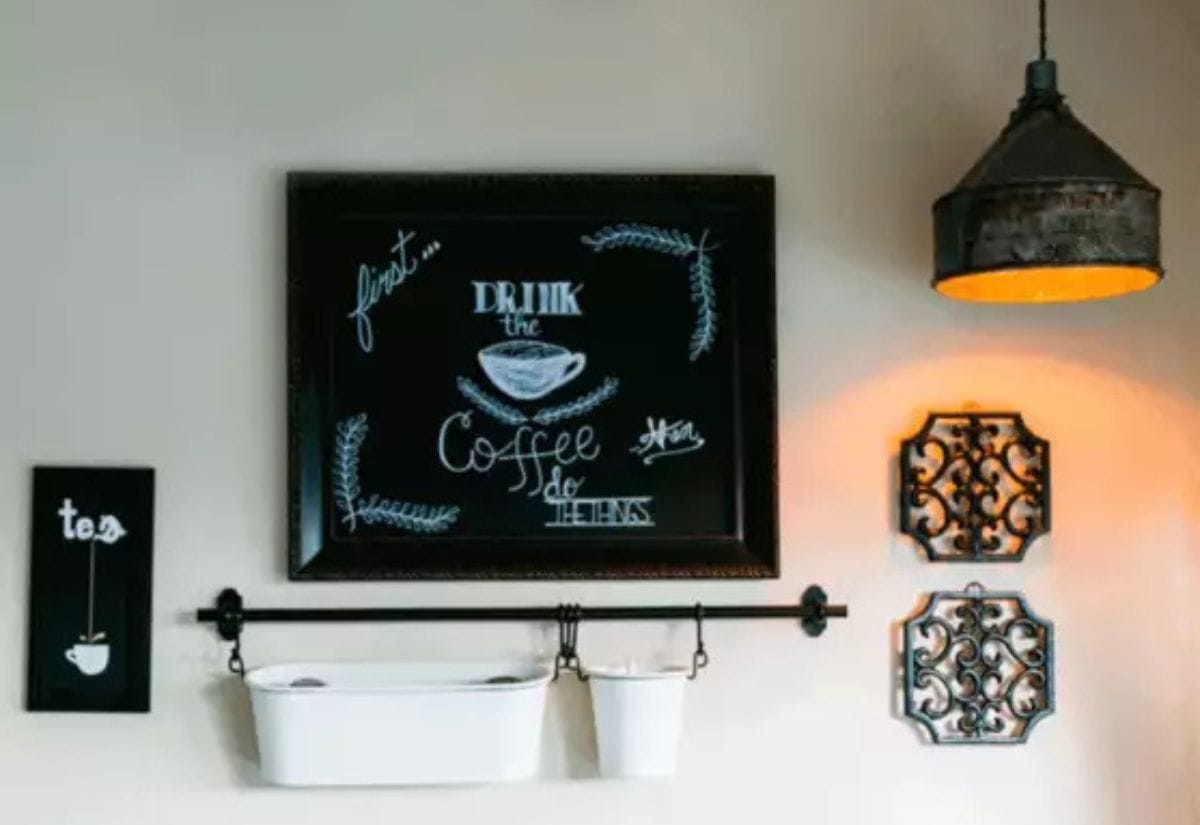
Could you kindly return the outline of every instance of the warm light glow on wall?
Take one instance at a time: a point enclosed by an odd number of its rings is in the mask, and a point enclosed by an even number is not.
[[[1161,278],[1160,273],[1148,268],[1125,266],[1081,266],[1058,267],[1042,266],[963,274],[939,281],[935,288],[944,296],[964,301],[998,303],[1047,303],[1098,300],[1145,290],[1155,285]]]

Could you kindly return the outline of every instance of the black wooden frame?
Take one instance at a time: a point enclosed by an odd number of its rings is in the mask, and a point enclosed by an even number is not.
[[[26,710],[33,712],[85,712],[146,713],[150,712],[153,632],[153,546],[156,472],[152,467],[126,466],[39,465],[32,468],[34,493],[31,499],[31,541],[26,674]],[[79,487],[96,495],[117,475],[125,477],[127,485],[142,484],[148,497],[147,521],[137,525],[149,532],[142,540],[147,543],[148,556],[141,576],[128,576],[126,582],[124,617],[127,628],[139,627],[143,632],[131,632],[124,636],[127,685],[122,693],[109,693],[81,688],[73,690],[54,686],[42,673],[45,664],[38,655],[37,640],[46,632],[39,603],[44,591],[60,573],[54,560],[45,558],[39,551],[55,542],[46,532],[46,525],[37,509],[43,485],[53,486],[56,480],[68,475],[79,477]]]
[[[643,578],[758,578],[779,576],[777,485],[774,178],[761,175],[652,175],[388,174],[297,172],[288,174],[288,331],[289,577],[293,580]],[[408,202],[420,203],[407,214],[483,211],[515,215],[546,209],[588,212],[600,206],[637,205],[642,214],[701,209],[714,213],[748,213],[763,249],[765,272],[740,273],[735,283],[736,314],[724,327],[736,340],[736,451],[740,477],[736,535],[621,538],[622,553],[637,552],[637,562],[613,564],[604,553],[616,540],[610,537],[520,538],[428,536],[382,541],[337,542],[329,531],[329,447],[334,424],[326,408],[330,379],[322,307],[306,299],[306,288],[318,274],[305,272],[301,238],[346,211],[384,211],[402,216]],[[396,559],[395,542],[406,544],[401,561],[381,561],[378,550],[385,545]]]

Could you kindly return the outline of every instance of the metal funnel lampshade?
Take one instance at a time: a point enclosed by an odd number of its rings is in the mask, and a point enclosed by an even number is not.
[[[1026,66],[1026,90],[1003,133],[953,190],[934,203],[936,270],[932,286],[945,296],[961,300],[987,302],[1040,303],[1101,299],[1147,289],[1164,277],[1160,261],[1160,190],[1139,174],[1110,147],[1075,117],[1058,91],[1056,63],[1046,57],[1046,0],[1040,0],[1040,58]]]

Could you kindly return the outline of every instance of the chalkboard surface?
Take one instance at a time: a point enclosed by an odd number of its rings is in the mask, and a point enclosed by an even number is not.
[[[760,176],[717,177],[369,175],[294,174],[289,177],[290,572],[293,578],[768,576],[778,574],[775,456],[773,179]]]

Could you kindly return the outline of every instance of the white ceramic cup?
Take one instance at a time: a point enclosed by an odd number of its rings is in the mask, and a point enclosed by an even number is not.
[[[643,669],[629,664],[617,667],[588,668],[589,683],[592,697],[601,776],[613,778],[667,776],[675,773],[682,730],[685,684],[688,671],[681,667],[651,667]]]
[[[519,400],[531,400],[539,398],[577,377],[586,365],[586,355],[572,352],[562,346],[532,339],[513,339],[488,346],[478,353],[480,365],[493,383],[510,397]]]
[[[74,665],[85,675],[93,676],[104,672],[108,667],[110,655],[110,649],[108,644],[96,643],[78,643],[65,651],[65,658]]]

